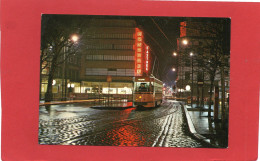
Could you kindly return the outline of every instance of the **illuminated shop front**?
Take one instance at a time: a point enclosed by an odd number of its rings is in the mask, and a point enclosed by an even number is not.
[[[106,82],[88,82],[84,81],[80,84],[82,84],[81,88],[81,92],[80,93],[100,94],[132,94],[132,89],[133,87],[132,83],[113,82],[110,83]]]

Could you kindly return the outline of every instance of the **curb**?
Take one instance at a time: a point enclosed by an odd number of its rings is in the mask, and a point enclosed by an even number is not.
[[[125,107],[116,106],[112,107],[114,106],[92,106],[89,108],[104,110],[108,109],[115,110],[124,110],[129,108],[133,108],[133,106],[123,106]]]
[[[184,107],[186,106],[182,104],[184,103],[180,103],[184,110],[184,111],[187,121],[189,129],[189,130],[195,138],[196,138],[209,145],[213,147],[214,148],[220,148],[218,147],[219,146],[213,145],[208,141],[206,140],[207,138],[198,133],[197,132],[195,128],[191,118],[186,107]]]
[[[39,106],[53,105],[68,104],[83,103],[90,102],[91,103],[99,101],[99,99],[92,99],[88,100],[76,100],[62,101],[49,102],[45,103],[40,103]]]

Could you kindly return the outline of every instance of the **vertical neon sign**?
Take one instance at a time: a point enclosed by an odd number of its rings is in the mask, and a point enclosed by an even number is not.
[[[149,67],[149,58],[150,50],[149,46],[145,45],[145,64],[144,62],[145,69],[145,71],[148,75]]]
[[[137,28],[136,27],[136,32],[135,39],[136,37],[135,47],[136,45],[135,50],[136,48],[135,53],[135,75],[137,76],[141,76],[143,71],[142,68],[143,68],[142,63],[142,59],[143,55],[142,53],[143,47],[142,49],[143,43],[143,32],[141,31]]]
[[[186,25],[187,25],[185,21],[183,22],[181,22],[180,25],[180,37],[185,37],[186,35],[186,31],[187,33],[186,29]]]

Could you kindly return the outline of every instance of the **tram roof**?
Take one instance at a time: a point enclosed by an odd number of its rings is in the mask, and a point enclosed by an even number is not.
[[[144,82],[149,81],[153,81],[154,79],[154,81],[162,84],[163,82],[153,76],[136,76],[135,78],[134,76],[134,81]]]

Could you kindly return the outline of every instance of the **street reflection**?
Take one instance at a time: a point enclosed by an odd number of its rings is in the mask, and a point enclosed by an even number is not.
[[[126,123],[122,121],[120,124],[120,125],[117,124],[116,126],[120,128],[114,128],[107,132],[106,137],[107,135],[107,139],[112,140],[112,145],[121,146],[143,146],[145,143],[145,137],[139,132],[142,131],[138,128],[140,128],[137,123],[137,121],[135,121],[131,120]],[[128,118],[133,118],[135,113],[135,112],[134,108],[130,108],[120,112],[124,114],[120,114],[121,117],[118,119],[122,120],[126,120]]]

